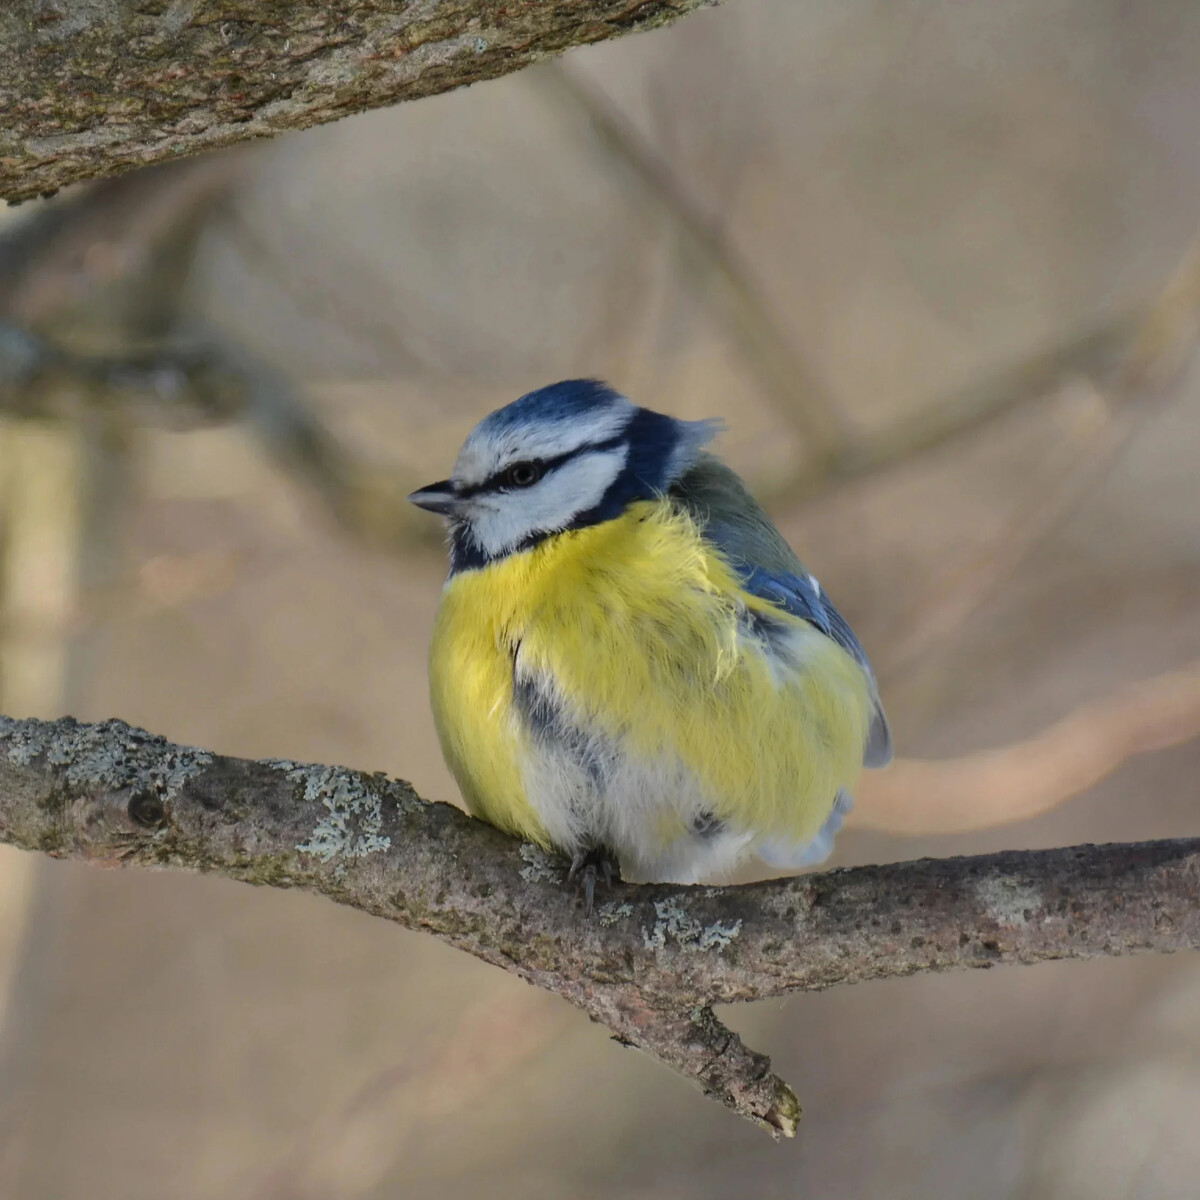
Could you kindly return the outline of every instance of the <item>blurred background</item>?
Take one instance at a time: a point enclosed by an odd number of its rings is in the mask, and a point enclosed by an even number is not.
[[[901,761],[866,782],[836,864],[1071,843],[1200,834],[1200,376],[1191,355],[1200,317],[1200,6],[1052,0],[947,4],[738,0],[659,32],[590,49],[485,85],[0,211],[0,711],[15,716],[121,717],[173,738],[237,755],[337,762],[406,777],[428,798],[458,799],[438,755],[426,698],[424,659],[445,562],[435,522],[403,505],[408,489],[445,474],[465,431],[489,409],[562,376],[598,375],[656,409],[727,419],[722,445],[853,622],[878,665]],[[0,1194],[31,1200],[683,1197],[1193,1199],[1200,1173],[1200,961],[1186,957],[1096,961],[889,981],[725,1013],[795,1087],[807,1109],[798,1142],[780,1147],[554,999],[435,942],[310,897],[179,875],[106,873],[0,849]]]

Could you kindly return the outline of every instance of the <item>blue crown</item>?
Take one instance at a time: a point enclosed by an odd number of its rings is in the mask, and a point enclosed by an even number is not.
[[[617,391],[601,381],[590,379],[576,379],[558,382],[528,393],[491,414],[481,422],[480,428],[493,433],[514,427],[546,422],[581,418],[627,402]]]

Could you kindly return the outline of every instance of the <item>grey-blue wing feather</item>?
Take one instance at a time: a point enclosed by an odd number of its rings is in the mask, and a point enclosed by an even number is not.
[[[738,570],[744,586],[751,594],[777,605],[792,615],[810,622],[850,653],[869,674],[873,675],[866,653],[849,625],[832,604],[823,594],[815,577],[765,571],[762,567],[748,567],[739,565]]]
[[[868,657],[848,623],[823,593],[815,577],[810,575],[734,471],[707,453],[673,486],[672,492],[698,521],[706,538],[723,554],[740,576],[747,591],[814,625],[849,653],[862,667],[872,687],[874,707],[864,755],[864,766],[882,767],[892,759],[892,740]]]
[[[874,674],[865,651],[848,623],[824,595],[815,577],[769,572],[760,567],[739,567],[739,574],[747,591],[814,625],[850,654],[862,667],[871,684],[874,705],[863,762],[868,767],[883,767],[892,759],[892,744],[890,730],[878,696]]]

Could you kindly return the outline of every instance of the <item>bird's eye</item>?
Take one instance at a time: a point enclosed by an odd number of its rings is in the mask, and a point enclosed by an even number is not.
[[[541,463],[536,461],[517,462],[508,467],[504,474],[504,481],[507,486],[518,488],[527,488],[537,483],[543,474],[543,467]]]

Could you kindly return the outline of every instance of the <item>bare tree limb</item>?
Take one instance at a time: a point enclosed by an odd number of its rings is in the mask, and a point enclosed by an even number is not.
[[[443,804],[426,803],[404,782],[342,768],[228,758],[173,744],[117,721],[91,725],[0,718],[0,840],[60,858],[205,872],[275,887],[299,887],[442,939],[569,1000],[628,1043],[672,1067],[722,1103],[777,1135],[794,1134],[800,1107],[792,1090],[713,1015],[712,1006],[921,971],[1200,948],[1200,839],[1024,852],[866,867],[735,887],[615,886],[592,920],[584,920],[576,897],[563,886],[563,863]]]
[[[0,413],[45,420],[68,420],[82,416],[84,407],[134,417],[139,424],[184,429],[237,420],[247,429],[265,455],[313,489],[336,520],[359,537],[384,546],[438,535],[417,519],[405,497],[419,481],[403,477],[390,462],[375,462],[348,452],[285,374],[218,331],[198,327],[174,330],[171,336],[114,353],[80,353],[32,334],[0,317]]]
[[[96,347],[95,325],[111,330],[135,329],[144,337],[169,328],[179,320],[182,284],[186,280],[199,234],[215,215],[221,214],[243,177],[246,155],[235,152],[172,163],[106,180],[50,205],[38,207],[0,232],[0,317],[37,332],[74,333],[81,318],[89,328],[88,343]]]
[[[75,182],[291,129],[304,128],[368,109],[422,97],[503,75],[565,49],[668,23],[713,0],[539,0],[505,5],[486,0],[193,0],[10,0],[0,8],[0,197],[15,202]]]
[[[1199,658],[1175,670],[1132,684],[1085,704],[1035,734],[1010,743],[940,760],[895,759],[887,771],[869,773],[860,783],[848,825],[906,836],[961,834],[1032,819],[1084,793],[1134,757],[1200,738],[1200,662]]]

